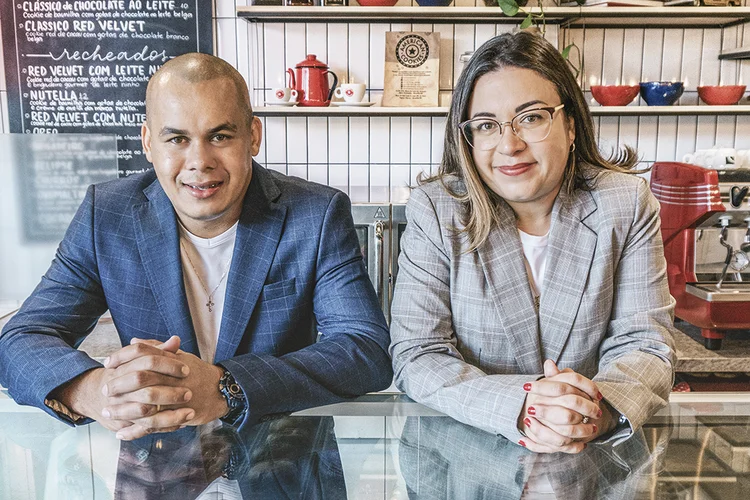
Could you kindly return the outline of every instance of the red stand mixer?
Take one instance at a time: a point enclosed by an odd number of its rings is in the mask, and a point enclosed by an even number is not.
[[[685,163],[656,162],[651,172],[651,189],[661,206],[660,213],[670,293],[676,300],[675,316],[700,328],[705,347],[712,350],[720,349],[725,330],[750,330],[750,207],[745,199],[750,188],[750,169],[734,169],[721,172]]]

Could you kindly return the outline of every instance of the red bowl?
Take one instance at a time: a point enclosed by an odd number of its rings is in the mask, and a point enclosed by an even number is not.
[[[737,104],[744,94],[746,87],[745,85],[726,85],[724,86],[701,86],[697,87],[698,94],[702,101],[709,105],[732,105]]]
[[[357,0],[360,6],[394,6],[399,0]]]
[[[639,85],[592,85],[591,88],[592,95],[597,102],[603,106],[625,106],[632,102],[638,94],[640,89]]]

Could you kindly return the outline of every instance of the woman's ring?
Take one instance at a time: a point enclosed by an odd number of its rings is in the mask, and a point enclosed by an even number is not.
[[[589,418],[588,416],[584,416],[581,423],[583,424],[587,424],[589,422]]]
[[[156,407],[156,412],[159,413],[161,409],[160,406],[160,404],[157,404]],[[587,417],[585,417],[585,420],[587,420]]]

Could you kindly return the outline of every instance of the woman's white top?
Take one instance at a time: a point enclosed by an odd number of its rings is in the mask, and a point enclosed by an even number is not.
[[[537,299],[541,294],[543,286],[547,259],[547,248],[549,232],[542,236],[537,236],[528,234],[520,230],[518,230],[524,254],[527,273],[535,299]]]

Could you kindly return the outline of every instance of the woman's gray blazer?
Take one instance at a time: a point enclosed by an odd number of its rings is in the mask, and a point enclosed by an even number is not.
[[[637,429],[667,401],[673,381],[673,321],[674,301],[669,294],[660,228],[659,207],[645,180],[637,176],[600,170],[591,191],[576,190],[572,195],[559,194],[553,208],[546,269],[538,316],[533,300],[513,212],[504,202],[499,210],[499,222],[483,245],[467,254],[467,238],[454,230],[462,228],[462,206],[437,180],[414,189],[406,208],[407,225],[402,238],[399,270],[392,309],[391,352],[397,386],[413,399],[465,423],[514,440],[522,439],[516,424],[526,396],[522,386],[543,376],[543,360],[554,359],[561,369],[568,367],[595,381],[607,402],[628,419],[631,429]],[[458,179],[447,179],[457,189],[463,189]]]

